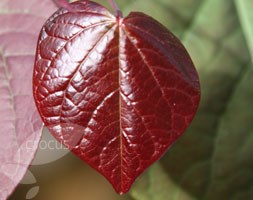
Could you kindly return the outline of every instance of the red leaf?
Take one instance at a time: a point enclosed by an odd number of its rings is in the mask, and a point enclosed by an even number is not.
[[[0,140],[1,144],[0,149],[0,199],[3,200],[9,196],[24,175],[34,156],[40,138],[42,127],[42,122],[35,106],[32,93],[32,73],[37,36],[43,23],[56,7],[48,0],[44,0],[42,4],[40,1],[20,0],[11,1],[9,0],[1,0],[0,7],[0,70]]]
[[[200,97],[200,87],[197,73],[188,54],[178,39],[159,23],[147,15],[140,13],[132,13],[124,19],[117,19],[104,8],[98,4],[87,1],[72,3],[75,13],[71,13],[64,9],[60,9],[46,22],[41,32],[37,48],[34,76],[34,94],[39,112],[43,120],[55,137],[66,145],[78,156],[106,177],[112,184],[118,193],[123,193],[127,192],[135,179],[149,166],[163,155],[166,151],[184,131],[192,120],[198,106]]]

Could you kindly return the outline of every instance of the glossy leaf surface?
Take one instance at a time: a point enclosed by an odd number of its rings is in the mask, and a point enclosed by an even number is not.
[[[5,200],[9,196],[25,174],[36,152],[42,129],[42,122],[35,106],[32,93],[32,74],[37,37],[41,27],[47,17],[51,15],[56,8],[51,1],[47,0],[40,4],[40,7],[37,6],[38,1],[22,0],[15,1],[5,0],[1,0],[0,7],[0,96],[0,149],[0,199]],[[43,9],[43,15],[41,11]]]
[[[106,177],[112,184],[118,193],[124,193],[128,191],[133,182],[145,169],[162,156],[165,152],[187,128],[195,113],[199,102],[200,92],[198,76],[188,54],[178,39],[158,22],[143,13],[132,13],[124,19],[117,19],[103,7],[96,3],[85,1],[72,3],[73,13],[63,8],[57,11],[43,26],[38,43],[33,82],[34,95],[38,109],[45,124],[56,138],[70,148],[75,154],[88,163]]]

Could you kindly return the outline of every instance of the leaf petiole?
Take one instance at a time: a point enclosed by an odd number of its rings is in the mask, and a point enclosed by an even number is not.
[[[73,9],[70,4],[68,0],[53,0],[53,1],[58,7],[62,7],[66,9],[71,12],[73,12]]]
[[[122,12],[121,11],[118,6],[114,0],[108,0],[108,2],[112,7],[115,13],[115,16],[118,18],[123,18]]]

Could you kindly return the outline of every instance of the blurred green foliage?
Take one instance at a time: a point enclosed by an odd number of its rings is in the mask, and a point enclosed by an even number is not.
[[[117,0],[125,16],[131,11],[141,11],[152,16],[163,24],[182,40],[193,60],[199,73],[202,90],[202,98],[199,110],[191,126],[160,161],[144,173],[134,186],[131,192],[133,198],[137,200],[190,200],[194,199],[205,200],[248,200],[253,199],[253,91],[253,71],[249,48],[253,50],[253,0],[247,0],[132,0]],[[100,1],[103,5],[109,5],[104,1]]]
[[[235,0],[236,6],[238,11],[239,19],[240,17],[242,27],[245,34],[246,39],[251,53],[252,59],[253,62],[253,11],[252,13],[253,7],[253,1],[251,0]]]

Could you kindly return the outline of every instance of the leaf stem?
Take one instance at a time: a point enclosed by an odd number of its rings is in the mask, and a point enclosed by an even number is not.
[[[53,1],[58,7],[62,7],[66,9],[71,12],[73,12],[73,9],[70,4],[68,0],[53,0]]]
[[[112,7],[115,13],[115,16],[118,18],[123,18],[122,12],[121,11],[118,6],[114,0],[108,0],[109,3]]]

